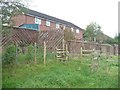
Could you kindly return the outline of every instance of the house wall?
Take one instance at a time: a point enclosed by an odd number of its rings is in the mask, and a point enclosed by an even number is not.
[[[46,21],[42,19],[41,21],[40,30],[46,30]]]
[[[13,17],[12,16],[10,24],[13,24],[15,26],[19,26],[23,24],[24,24],[26,19],[24,18],[27,16],[23,15],[18,15]]]
[[[16,16],[12,18],[14,22],[15,27],[16,26],[19,26],[23,24],[35,24],[35,17],[34,16],[24,15],[20,15]],[[54,22],[50,22],[50,26],[46,26],[46,20],[45,19],[41,19],[40,30],[49,30],[54,29],[52,30],[57,29],[56,27],[56,23]],[[79,30],[81,31],[78,33],[76,33],[76,28],[74,28],[74,31],[73,31],[75,35],[76,40],[77,39],[79,39],[83,40],[83,31]],[[64,28],[70,29],[72,28],[67,26]],[[64,26],[62,23],[60,26],[64,27]]]
[[[51,29],[54,29],[52,30],[56,29],[56,24],[53,22],[51,22]]]
[[[34,24],[35,22],[35,18],[31,16],[25,15],[18,15],[13,17],[12,16],[12,21],[14,26],[19,26],[23,24]]]
[[[35,18],[31,16],[26,15],[25,18],[25,24],[35,24]]]
[[[50,26],[46,26],[46,20],[42,19],[41,22],[40,26],[40,30],[49,30],[54,29],[52,30],[56,29],[56,24],[54,22],[50,22]]]
[[[83,40],[83,32],[81,31],[78,32],[80,33],[75,33],[75,38],[78,39]]]

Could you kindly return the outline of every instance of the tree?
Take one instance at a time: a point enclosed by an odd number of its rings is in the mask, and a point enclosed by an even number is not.
[[[85,33],[84,31],[83,38],[84,36],[85,40],[90,41],[96,41],[100,42],[102,40],[101,37],[102,33],[101,28],[96,22],[91,22],[86,28]]]
[[[114,38],[107,38],[107,41],[106,39],[105,43],[112,44],[120,44],[120,32],[117,36],[117,33]]]
[[[26,13],[27,11],[26,7],[28,6],[24,4],[26,3],[24,2],[27,2],[27,0],[22,1],[24,0],[1,0],[0,3],[0,30],[1,32],[0,37],[2,38],[4,34],[5,36],[5,33],[7,37],[8,35],[7,34],[11,35],[12,34],[10,34],[12,30],[11,31],[9,27],[9,30],[3,27],[3,25],[8,25],[13,26],[14,24],[14,22],[11,18],[16,15],[23,14],[23,12]]]
[[[120,34],[119,32],[117,36],[117,33],[116,36],[114,38],[114,44],[120,44]]]
[[[110,44],[115,44],[115,40],[111,38],[109,38],[104,42]]]
[[[96,31],[96,42],[104,42],[105,38],[104,36],[106,35],[101,31],[101,27],[99,25],[98,28]]]
[[[16,15],[21,14],[27,10],[23,7],[27,7],[23,1],[21,0],[1,0],[0,3],[0,15],[2,18],[2,24],[9,24],[10,23],[11,17]],[[27,0],[23,0],[25,1]],[[20,3],[21,2],[23,3]]]
[[[75,37],[73,33],[70,29],[65,29],[64,32],[64,37],[65,41],[73,40]]]
[[[85,40],[89,41],[93,41],[94,35],[94,29],[92,25],[93,24],[91,24],[87,26],[86,30],[83,35],[83,36],[85,39]]]

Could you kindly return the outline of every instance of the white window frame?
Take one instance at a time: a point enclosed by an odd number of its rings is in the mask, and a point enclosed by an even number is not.
[[[50,26],[50,21],[46,21],[46,26]]]
[[[39,18],[35,17],[35,24],[41,24],[41,19]]]
[[[71,30],[73,33],[74,30],[71,26]]]
[[[56,24],[56,28],[60,28],[60,26],[57,22]]]
[[[80,32],[79,29],[76,29],[76,33],[79,33]]]

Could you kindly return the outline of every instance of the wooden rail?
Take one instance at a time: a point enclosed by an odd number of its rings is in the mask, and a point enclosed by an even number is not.
[[[83,50],[81,46],[81,50],[79,51],[81,51],[80,55],[82,56],[80,57],[87,55],[88,55],[94,52],[96,50],[92,49],[94,50]]]
[[[62,49],[58,49],[56,46],[56,58],[61,61],[65,61],[69,59],[69,55],[67,54],[69,54],[68,50],[68,46],[64,44],[64,39],[63,41],[63,48]]]

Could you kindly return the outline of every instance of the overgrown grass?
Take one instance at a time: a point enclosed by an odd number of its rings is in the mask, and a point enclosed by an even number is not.
[[[80,59],[72,60],[72,59],[64,63],[62,62],[60,62],[54,59],[50,59],[49,57],[53,58],[52,53],[51,55],[47,57],[47,61],[45,66],[43,63],[32,64],[28,64],[22,65],[21,64],[12,66],[11,67],[9,66],[3,67],[3,88],[114,88],[118,87],[118,69],[117,62],[110,62],[109,65],[109,71],[107,74],[106,69],[106,61],[104,57],[104,59],[100,61],[100,67],[97,71],[93,72],[91,72],[89,65],[91,62],[91,61],[90,57],[86,57],[82,58],[82,63],[80,63]],[[116,56],[115,58],[114,56],[114,60],[117,60]]]
[[[14,59],[14,64],[25,64],[29,63],[33,64],[35,60],[35,49],[33,45],[30,45],[25,48],[27,49],[25,53],[20,52],[19,54],[19,51],[17,56],[16,58],[16,54],[14,51],[15,55],[14,57],[15,61]],[[36,63],[41,64],[39,63],[43,63],[44,57],[44,51],[42,47],[41,46],[37,46],[36,49],[36,61],[37,59]],[[46,56],[49,63],[49,60],[55,59],[55,53],[53,53],[47,52],[47,56]]]

